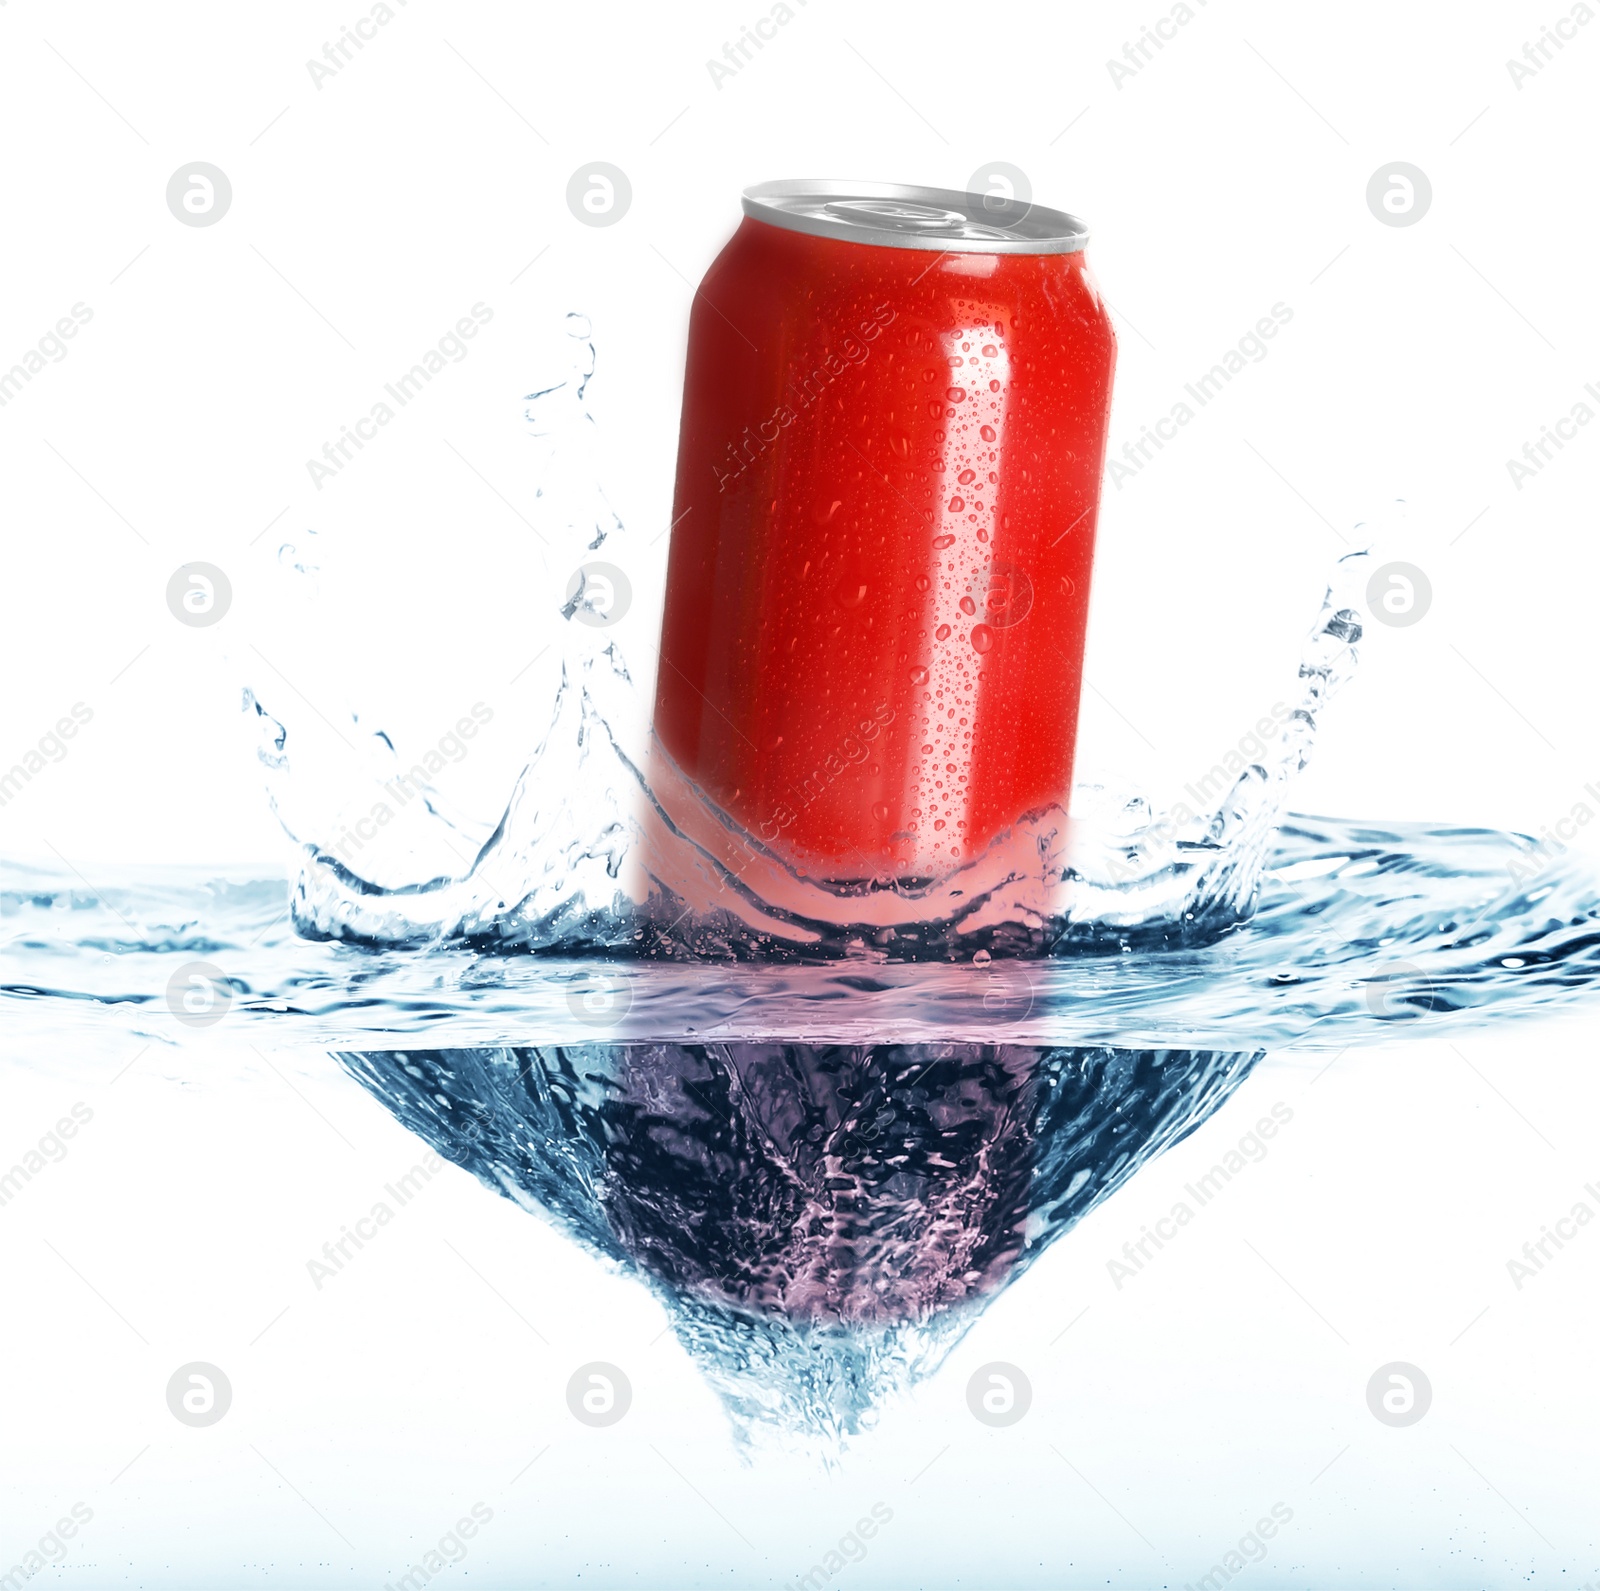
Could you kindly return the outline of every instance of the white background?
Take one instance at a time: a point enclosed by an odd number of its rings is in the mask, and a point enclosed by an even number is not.
[[[1176,796],[1286,692],[1330,564],[1389,499],[1413,505],[1403,556],[1429,573],[1434,605],[1414,628],[1376,627],[1296,804],[1309,811],[1539,829],[1568,813],[1600,771],[1590,673],[1596,426],[1518,492],[1505,463],[1600,380],[1593,287],[1592,130],[1600,28],[1592,23],[1519,89],[1505,64],[1565,10],[1521,4],[1295,7],[1213,0],[1120,89],[1105,68],[1160,6],[805,6],[737,77],[715,88],[705,64],[758,8],[410,5],[320,90],[305,68],[357,8],[0,4],[4,369],[81,300],[94,320],[0,415],[6,579],[0,760],[7,767],[81,699],[93,723],[0,814],[0,852],[52,863],[282,861],[282,843],[237,724],[240,682],[276,678],[302,718],[363,706],[425,746],[480,698],[496,723],[457,774],[463,799],[491,819],[528,751],[550,680],[536,668],[566,576],[538,543],[540,468],[520,413],[574,310],[594,323],[596,451],[637,600],[618,634],[646,684],[664,562],[687,307],[750,182],[811,173],[959,185],[989,161],[1022,167],[1038,198],[1090,221],[1092,266],[1119,319],[1114,451],[1281,300],[1293,322],[1157,462],[1103,501],[1082,760]],[[91,1089],[100,1127],[8,1212],[8,1404],[19,1416],[3,1560],[76,1497],[90,1497],[102,1531],[73,1571],[81,1584],[381,1583],[481,1496],[508,1522],[458,1574],[496,1583],[785,1583],[879,1496],[898,1522],[845,1586],[1198,1577],[1280,1495],[1302,1527],[1250,1584],[1505,1584],[1533,1568],[1593,1576],[1594,1254],[1575,1250],[1529,1293],[1512,1293],[1503,1261],[1592,1181],[1592,1028],[1579,1019],[1448,1046],[1424,1040],[1261,1073],[1244,1099],[1059,1246],[985,1317],[942,1378],[841,1476],[739,1465],[713,1402],[647,1299],[454,1172],[439,1201],[337,1294],[310,1296],[302,1261],[416,1151],[399,1130],[336,1076],[297,1081],[356,1146],[356,1161],[289,1092],[219,1049],[127,1075],[38,1055],[8,1095],[8,1157]],[[1103,1264],[1277,1097],[1299,1124],[1186,1251],[1116,1295]],[[495,312],[469,354],[322,492],[304,464],[480,300]],[[594,1443],[559,1408],[565,1367],[588,1356],[645,1366],[626,1442]],[[1030,1365],[1044,1422],[993,1442],[964,1413],[965,1376],[988,1358]],[[238,1415],[206,1434],[176,1427],[158,1401],[170,1367],[191,1357],[237,1366]],[[285,618],[279,548],[315,530],[339,579],[338,624],[319,634]],[[1438,1414],[1407,1433],[1379,1427],[1360,1402],[1369,1370],[1391,1358],[1430,1366]],[[227,570],[235,604],[215,629],[184,629],[164,606],[168,577],[191,559]],[[629,173],[633,207],[613,228],[582,227],[564,204],[571,174],[598,159]],[[214,228],[182,227],[165,207],[167,179],[197,159],[229,174],[233,207]],[[1433,208],[1415,227],[1383,227],[1366,208],[1368,178],[1397,159],[1429,174]],[[548,1369],[517,1324],[440,1250],[449,1236],[552,1336]],[[648,1450],[653,1442],[760,1546],[752,1557]],[[42,1247],[48,1237],[136,1324],[130,1337]],[[555,1432],[536,1502],[509,1491],[510,1477]],[[263,1453],[358,1545],[350,1552],[262,1466]],[[1328,1317],[1333,1335],[1241,1247],[1247,1237]]]

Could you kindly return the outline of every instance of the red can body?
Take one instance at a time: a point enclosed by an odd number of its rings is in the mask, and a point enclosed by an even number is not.
[[[705,276],[692,309],[655,717],[660,744],[701,791],[788,865],[817,880],[925,880],[953,872],[1029,812],[1066,801],[1071,783],[1092,558],[1115,353],[1115,335],[1082,253],[943,252],[818,236],[748,217]]]

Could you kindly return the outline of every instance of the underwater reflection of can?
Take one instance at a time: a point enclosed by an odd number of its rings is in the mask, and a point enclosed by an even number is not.
[[[745,220],[702,281],[692,309],[655,722],[663,748],[705,794],[792,867],[823,880],[924,879],[951,872],[1031,811],[1066,802],[1071,780],[1092,555],[1115,351],[1114,331],[1082,254],[1088,230],[1071,215],[997,197],[881,184],[800,181],[763,184],[744,194]]]

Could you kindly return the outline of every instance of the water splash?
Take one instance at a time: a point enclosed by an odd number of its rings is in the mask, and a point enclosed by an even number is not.
[[[1328,706],[1356,668],[1367,554],[1341,559],[1312,628],[1275,744],[1251,740],[1208,785],[1214,807],[1164,811],[1140,795],[1080,785],[1071,806],[1036,813],[949,875],[916,888],[891,879],[830,886],[794,873],[714,807],[650,743],[623,649],[582,572],[593,551],[627,535],[600,485],[598,431],[586,400],[598,364],[588,321],[566,317],[521,410],[540,485],[536,524],[549,547],[551,577],[538,600],[556,638],[542,736],[497,817],[459,810],[434,779],[443,762],[396,751],[403,737],[353,709],[338,746],[269,672],[247,686],[242,702],[272,803],[296,847],[289,925],[234,923],[235,894],[205,902],[176,877],[145,877],[101,897],[47,871],[28,875],[12,906],[25,969],[12,985],[110,1001],[133,1022],[160,1018],[159,984],[141,987],[181,905],[234,952],[240,1011],[291,1019],[308,1033],[421,1032],[440,1020],[475,1038],[584,1039],[810,1036],[910,1041],[957,1037],[1055,1043],[1282,1044],[1326,1032],[1382,1031],[1391,1014],[1371,1008],[1376,988],[1402,1010],[1424,1000],[1433,1021],[1518,1012],[1579,996],[1593,978],[1595,891],[1588,871],[1570,857],[1539,855],[1518,835],[1284,817]],[[292,588],[318,610],[305,637],[345,627],[320,594],[338,552],[297,536],[308,552],[279,559]],[[81,935],[95,930],[119,952],[107,966],[70,953],[60,969],[44,953],[63,901]],[[375,814],[381,833],[404,843],[363,845],[347,814]]]
[[[95,885],[51,869],[9,868],[0,896],[1,995],[16,1028],[36,1039],[131,1033],[168,1044],[183,1036],[188,1014],[171,991],[204,967],[231,1033],[325,1044],[384,1107],[458,1164],[652,1286],[744,1436],[775,1429],[826,1447],[869,1425],[884,1397],[936,1369],[979,1311],[1082,1215],[1222,1105],[1267,1049],[1431,1034],[1559,1009],[1600,984],[1600,886],[1576,859],[1512,833],[1297,817],[1287,807],[1329,704],[1356,667],[1366,554],[1340,561],[1308,640],[1282,734],[1240,762],[1212,809],[1161,811],[1140,795],[1084,786],[948,875],[913,888],[889,879],[830,886],[796,874],[728,820],[650,746],[624,652],[588,578],[552,577],[541,603],[558,638],[543,737],[496,817],[459,809],[396,732],[357,709],[318,730],[270,674],[250,679],[242,704],[274,810],[295,845],[294,879],[98,869]],[[551,375],[524,399],[527,436],[543,478],[537,514],[555,568],[578,569],[624,530],[601,488],[586,393],[597,366],[587,323],[570,318]],[[301,536],[278,560],[293,589],[311,601],[334,556]],[[350,815],[382,811],[404,844],[366,846]]]
[[[561,667],[548,727],[495,824],[473,827],[425,783],[413,812],[431,845],[374,866],[338,813],[355,808],[385,817],[397,807],[393,741],[379,730],[363,796],[307,803],[290,797],[301,777],[293,735],[254,687],[244,695],[279,815],[301,850],[292,914],[302,936],[394,949],[454,946],[555,955],[625,953],[654,958],[965,960],[979,954],[1037,958],[1078,951],[1210,944],[1252,916],[1274,830],[1295,777],[1310,758],[1322,712],[1355,669],[1368,554],[1356,553],[1339,562],[1301,659],[1296,697],[1276,743],[1246,764],[1213,809],[1158,811],[1141,797],[1080,786],[1071,805],[1032,812],[976,858],[929,882],[874,878],[843,886],[802,876],[741,828],[684,778],[661,747],[629,733],[644,715],[619,643],[611,639],[585,570],[585,558],[623,529],[595,479],[594,422],[584,400],[597,363],[587,321],[571,316],[556,369],[524,399],[528,435],[541,446],[547,528],[579,571],[549,610]]]

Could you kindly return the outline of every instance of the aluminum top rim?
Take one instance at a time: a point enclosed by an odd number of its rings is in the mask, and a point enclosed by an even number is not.
[[[747,216],[787,230],[864,244],[931,251],[991,254],[1067,254],[1083,250],[1090,236],[1086,224],[1074,215],[1035,204],[993,195],[898,184],[830,179],[796,179],[764,183],[745,189],[741,206]]]

